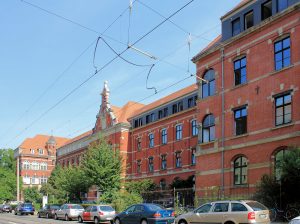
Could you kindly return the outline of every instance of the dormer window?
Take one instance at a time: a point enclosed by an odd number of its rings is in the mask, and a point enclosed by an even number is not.
[[[262,5],[262,10],[261,8],[262,14],[262,20],[264,20],[272,16],[272,0],[270,0],[268,1],[263,4]]]
[[[246,14],[245,13],[244,20],[244,28],[245,30],[253,26],[254,24],[254,18],[253,14],[254,16],[253,10],[249,12]]]
[[[234,36],[240,33],[241,31],[240,22],[240,18],[238,18],[232,21],[232,36]]]
[[[40,149],[38,150],[40,155],[43,155],[44,153],[43,149]]]

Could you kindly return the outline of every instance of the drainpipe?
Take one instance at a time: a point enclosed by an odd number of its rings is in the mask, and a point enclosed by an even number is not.
[[[224,83],[224,46],[221,50],[221,64],[222,68],[221,75],[221,82],[222,80],[221,87],[221,96],[222,104],[221,102],[222,110],[221,129],[221,169],[221,197],[224,198],[224,159],[224,155],[225,137],[225,108]]]

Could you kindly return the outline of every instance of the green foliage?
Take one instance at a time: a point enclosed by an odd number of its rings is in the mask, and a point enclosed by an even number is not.
[[[16,186],[17,181],[16,180],[16,163],[13,156],[14,152],[12,149],[0,149],[0,199],[0,203],[7,200],[14,200],[16,196],[17,187]]]
[[[264,175],[261,179],[258,189],[255,195],[255,199],[260,201],[269,207],[273,207],[275,203],[276,203],[283,208],[288,204],[299,204],[300,198],[300,191],[299,193],[300,185],[300,148],[289,148],[288,153],[285,153],[283,157],[279,160],[280,162],[279,166],[281,169],[281,175],[279,180],[276,180],[274,176]]]
[[[31,202],[35,204],[39,204],[42,203],[42,196],[39,192],[38,188],[36,187],[27,187],[29,188],[25,188],[23,192],[24,194],[25,203],[26,202]]]
[[[192,188],[193,186],[193,176],[189,176],[186,180],[184,180],[180,178],[175,178],[171,184],[170,183],[170,188],[180,189],[183,188]]]
[[[156,185],[153,181],[154,180],[148,179],[143,179],[145,180],[137,181],[133,181],[125,183],[125,187],[128,192],[131,193],[135,193],[140,194],[144,192],[153,191],[155,190],[157,186]]]
[[[110,204],[114,207],[117,212],[120,212],[124,210],[128,207],[134,204],[141,203],[142,203],[143,199],[142,198],[139,194],[132,192],[133,193],[126,192],[128,191],[120,190],[122,191],[118,191],[111,193],[106,193],[101,196],[100,200],[101,202]]]
[[[89,186],[95,185],[103,192],[111,192],[116,191],[120,189],[120,185],[122,166],[122,158],[118,150],[112,150],[110,145],[106,143],[106,139],[100,138],[97,142],[91,145],[90,146],[87,151],[83,158],[81,166],[85,179]]]

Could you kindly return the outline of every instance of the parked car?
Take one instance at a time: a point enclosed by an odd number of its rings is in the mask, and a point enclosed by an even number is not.
[[[113,219],[115,215],[115,211],[111,206],[107,205],[93,205],[95,206],[90,206],[85,209],[78,217],[78,221],[81,222],[79,223],[92,221],[96,224],[101,223],[113,223]]]
[[[193,211],[179,216],[174,220],[176,224],[204,223],[230,223],[234,224],[243,223],[251,223],[270,224],[269,209],[257,201],[217,201],[202,205]]]
[[[12,206],[8,204],[2,204],[4,205],[0,205],[0,212],[3,212],[12,213]]]
[[[55,211],[54,215],[54,219],[63,219],[67,221],[70,220],[77,220],[80,213],[81,214],[84,210],[84,209],[81,205],[75,204],[63,204],[59,209]]]
[[[139,204],[133,205],[131,206],[121,213],[116,215],[114,219],[115,224],[130,224],[134,223],[143,224],[157,224],[155,223],[173,224],[174,222],[175,214],[173,210],[168,210],[156,204],[149,204],[145,203],[143,204]]]
[[[58,210],[60,207],[60,205],[52,204],[46,204],[43,208],[38,211],[37,215],[40,219],[42,217],[49,218],[53,218],[56,210]]]
[[[15,215],[21,214],[20,215],[26,214],[27,215],[29,214],[34,215],[35,209],[33,205],[31,204],[33,203],[21,203],[16,207],[15,211]]]
[[[291,224],[300,224],[300,216],[298,216],[294,218],[288,223]]]

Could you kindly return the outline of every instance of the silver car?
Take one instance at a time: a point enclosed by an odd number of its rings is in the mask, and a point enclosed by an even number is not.
[[[55,219],[63,219],[67,221],[70,220],[77,220],[78,217],[80,213],[81,213],[85,210],[84,209],[81,205],[75,204],[63,204],[59,209],[55,211],[54,218]]]
[[[101,223],[113,223],[113,219],[115,215],[115,211],[111,206],[107,205],[94,205],[88,207],[78,216],[78,220],[80,223],[84,222],[88,222],[92,221],[96,224]]]
[[[175,223],[178,224],[204,223],[226,223],[237,224],[241,223],[262,224],[270,224],[269,210],[263,205],[256,201],[217,201],[215,202],[207,203],[199,207],[193,211],[179,216],[175,219]]]

